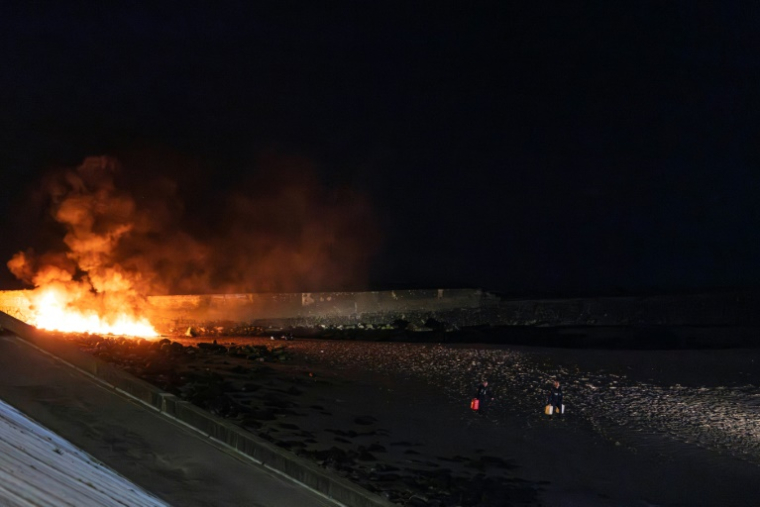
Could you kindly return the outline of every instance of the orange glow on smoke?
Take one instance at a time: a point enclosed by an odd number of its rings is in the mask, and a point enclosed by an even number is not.
[[[159,335],[147,319],[138,317],[125,309],[128,305],[120,307],[111,300],[107,306],[112,310],[103,308],[99,311],[92,308],[78,307],[79,295],[74,291],[67,291],[65,286],[37,288],[30,297],[30,315],[26,320],[30,324],[40,329],[72,333],[104,334],[150,338],[158,337]]]

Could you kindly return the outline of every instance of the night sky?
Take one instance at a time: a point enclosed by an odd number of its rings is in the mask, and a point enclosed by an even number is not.
[[[3,2],[0,6],[0,214],[0,261],[30,246],[42,251],[54,242],[55,228],[37,196],[41,178],[49,169],[78,166],[89,155],[110,155],[123,163],[122,180],[139,200],[141,183],[160,173],[174,181],[184,204],[178,224],[200,236],[226,224],[225,204],[233,192],[284,195],[291,182],[337,203],[346,192],[372,207],[364,234],[371,231],[371,261],[362,282],[302,289],[377,289],[399,287],[477,287],[510,294],[616,294],[757,286],[760,282],[760,30],[760,9],[753,3],[679,1],[587,4],[501,1],[489,3],[389,2],[153,2],[111,7],[106,3]],[[3,267],[0,288],[21,287]]]

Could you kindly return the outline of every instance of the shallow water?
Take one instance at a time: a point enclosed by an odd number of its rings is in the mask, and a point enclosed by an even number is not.
[[[634,435],[659,435],[715,450],[760,464],[760,385],[748,382],[757,380],[737,374],[732,386],[720,382],[727,378],[712,379],[709,364],[703,364],[700,372],[703,386],[687,386],[662,382],[655,378],[646,382],[598,367],[605,361],[609,367],[626,354],[620,351],[609,351],[607,360],[597,352],[594,361],[597,367],[584,369],[573,363],[576,356],[583,356],[583,352],[575,351],[557,366],[557,349],[540,349],[406,344],[323,342],[315,342],[323,352],[316,353],[313,347],[297,348],[314,360],[325,361],[334,367],[405,375],[416,380],[423,380],[441,389],[456,403],[469,398],[478,379],[486,377],[499,395],[491,408],[494,419],[532,416],[540,411],[551,378],[562,378],[568,417],[585,421],[602,434],[624,430],[640,443],[644,441]],[[756,353],[752,351],[721,351],[713,353],[713,361],[729,361],[728,356]],[[644,357],[662,355],[660,351],[635,352],[632,364]],[[677,369],[678,365],[670,362],[668,369]],[[649,372],[656,378],[658,372]],[[685,360],[689,352],[683,351]]]
[[[760,470],[760,384],[755,366],[760,355],[756,350],[687,351],[611,351],[476,345],[453,345],[314,340],[303,339],[276,343],[287,347],[293,355],[293,363],[317,367],[345,378],[364,382],[379,400],[390,393],[396,406],[399,431],[414,427],[423,440],[445,442],[450,455],[474,451],[478,446],[514,460],[530,480],[550,480],[545,501],[546,505],[565,505],[563,498],[585,498],[583,505],[756,505],[757,481],[747,484]],[[478,380],[487,377],[497,396],[487,420],[475,420],[466,406]],[[565,395],[566,415],[560,420],[549,420],[542,412],[549,381],[560,377]],[[268,340],[240,338],[221,341],[261,343]],[[717,489],[707,484],[717,478],[722,484]],[[574,456],[569,469],[562,456]],[[404,414],[404,407],[415,407]],[[541,457],[534,454],[541,447]]]

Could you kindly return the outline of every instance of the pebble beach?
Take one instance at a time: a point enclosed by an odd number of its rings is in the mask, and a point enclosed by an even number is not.
[[[595,350],[479,344],[451,344],[308,339],[281,340],[275,337],[178,337],[140,345],[111,339],[79,338],[79,346],[167,390],[172,391],[301,456],[307,457],[400,505],[686,506],[757,505],[760,495],[760,385],[760,349],[695,350]],[[565,395],[566,413],[561,417],[547,417],[542,409],[550,380],[560,379]],[[496,397],[486,417],[468,409],[477,382],[487,377]]]

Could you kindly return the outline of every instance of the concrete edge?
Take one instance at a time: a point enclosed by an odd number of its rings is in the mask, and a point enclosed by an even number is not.
[[[231,450],[336,502],[350,507],[391,507],[397,505],[343,478],[330,473],[311,462],[260,438],[228,421],[215,416],[116,367],[80,350],[71,344],[56,338],[0,311],[0,326],[12,332],[28,343],[48,353],[79,371],[120,392],[191,428]]]

